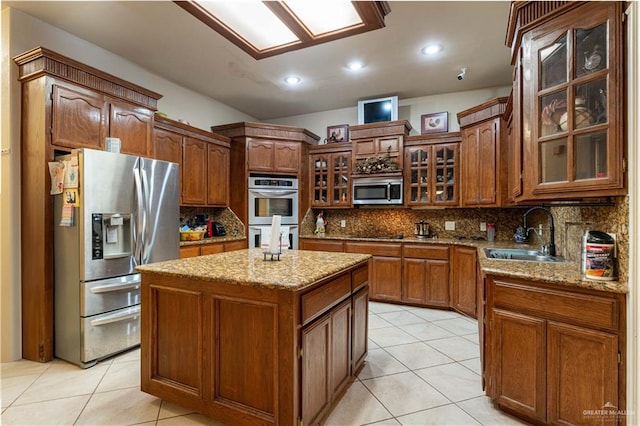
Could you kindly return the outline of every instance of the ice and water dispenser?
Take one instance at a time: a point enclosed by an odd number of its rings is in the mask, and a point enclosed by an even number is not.
[[[133,238],[132,234],[131,215],[117,213],[113,214],[99,213],[92,213],[92,260],[126,257],[131,256],[132,252],[132,242]]]

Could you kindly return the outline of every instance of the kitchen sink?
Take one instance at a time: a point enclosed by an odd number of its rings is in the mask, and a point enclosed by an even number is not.
[[[491,259],[510,260],[545,262],[561,262],[565,260],[560,257],[547,255],[541,251],[536,250],[518,249],[488,248],[484,249],[486,257]]]

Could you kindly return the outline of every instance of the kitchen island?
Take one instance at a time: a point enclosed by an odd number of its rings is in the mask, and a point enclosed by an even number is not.
[[[145,392],[231,424],[315,424],[326,415],[362,366],[367,352],[368,282],[370,255],[304,251],[285,251],[278,261],[265,260],[261,249],[249,249],[145,265],[137,268],[142,275],[141,367],[141,388]]]

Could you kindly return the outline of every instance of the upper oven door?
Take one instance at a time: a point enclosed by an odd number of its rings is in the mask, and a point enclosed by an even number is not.
[[[249,189],[249,225],[272,225],[272,215],[282,215],[281,224],[298,224],[298,191],[294,189]]]

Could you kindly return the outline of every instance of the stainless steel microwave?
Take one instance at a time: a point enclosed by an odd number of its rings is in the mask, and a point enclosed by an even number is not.
[[[368,177],[366,178],[353,178],[353,205],[403,205],[403,177]]]

